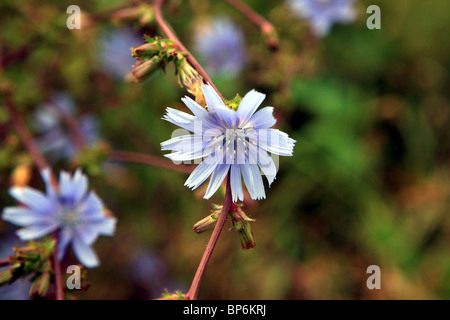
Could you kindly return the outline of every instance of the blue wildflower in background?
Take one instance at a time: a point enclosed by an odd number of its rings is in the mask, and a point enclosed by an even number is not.
[[[242,32],[233,22],[226,18],[218,18],[209,23],[201,24],[196,31],[194,41],[195,48],[198,53],[200,58],[205,65],[207,71],[214,74],[224,74],[229,76],[233,76],[240,72],[246,61],[246,53],[244,36]]]
[[[307,20],[313,31],[316,36],[321,37],[325,36],[330,31],[331,27],[335,22],[344,23],[348,23],[352,21],[356,18],[356,11],[354,5],[355,0],[288,0],[288,3],[292,10],[301,18]]]
[[[26,241],[40,238],[58,230],[59,238],[57,250],[60,261],[64,256],[69,243],[78,259],[85,267],[95,267],[99,265],[97,255],[91,247],[99,235],[113,235],[115,229],[116,219],[105,215],[102,202],[94,192],[88,192],[88,182],[86,176],[78,169],[73,176],[65,172],[60,173],[58,191],[53,187],[50,181],[50,169],[45,169],[41,173],[46,186],[46,194],[29,187],[12,187],[9,191],[10,195],[25,206],[8,207],[3,210],[2,219],[24,228],[18,230],[17,234],[21,240]]]
[[[74,101],[65,92],[60,92],[53,95],[49,101],[38,106],[32,121],[34,128],[38,135],[35,139],[36,144],[42,153],[46,154],[54,161],[61,159],[69,158],[75,155],[77,151],[73,140],[64,123],[63,117],[69,117],[73,118],[76,110]],[[88,146],[93,145],[99,141],[98,126],[98,121],[94,116],[87,114],[74,119],[74,123],[78,126],[78,130],[82,137],[84,142]]]
[[[124,79],[124,77],[132,68],[136,61],[131,55],[131,48],[139,45],[143,43],[143,41],[132,29],[126,28],[116,28],[110,30],[102,35],[100,38],[99,50],[99,54],[98,58],[104,72],[117,79]]]
[[[208,111],[188,97],[182,99],[193,115],[171,108],[167,108],[167,112],[163,119],[194,133],[173,138],[160,144],[163,150],[170,150],[175,151],[165,156],[174,161],[186,161],[204,159],[192,173],[184,184],[193,189],[197,188],[211,175],[211,179],[204,198],[208,199],[215,193],[229,172],[233,201],[243,200],[242,176],[246,187],[252,199],[265,199],[265,191],[263,183],[262,174],[266,176],[269,186],[275,178],[277,169],[272,157],[267,153],[286,156],[292,156],[295,140],[289,138],[287,134],[275,129],[269,129],[277,122],[273,116],[274,107],[267,107],[255,112],[266,96],[253,90],[246,94],[240,103],[237,112],[226,105],[210,85],[206,85],[202,88]]]

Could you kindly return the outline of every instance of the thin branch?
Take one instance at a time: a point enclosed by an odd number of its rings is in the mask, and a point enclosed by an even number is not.
[[[11,119],[16,130],[17,131],[30,155],[31,155],[37,166],[41,171],[48,167],[47,163],[34,142],[32,137],[25,125],[22,118],[17,109],[11,97],[11,92],[4,92],[4,98],[6,105],[8,111],[11,117]]]
[[[163,18],[161,10],[162,10],[162,6],[166,0],[155,0],[154,7],[155,19],[157,24],[165,36],[170,40],[174,41],[180,51],[186,55],[186,59],[190,64],[203,78],[205,82],[210,84],[215,90],[224,101],[224,98],[218,90],[214,84],[211,79],[203,68],[193,56],[186,48],[181,42]]]
[[[77,151],[81,151],[84,148],[85,144],[85,140],[79,126],[72,116],[67,112],[62,109],[56,102],[52,100],[51,103],[55,110],[61,118],[63,122],[66,126],[74,142]]]
[[[108,158],[111,161],[132,162],[163,168],[189,174],[194,170],[188,166],[183,164],[177,165],[170,161],[151,155],[133,152],[121,151],[110,151]]]
[[[225,0],[226,2],[244,15],[247,19],[258,27],[263,35],[266,39],[266,43],[270,50],[278,50],[278,40],[276,31],[273,25],[263,17],[257,13],[255,11],[239,0]]]
[[[224,203],[217,222],[203,255],[195,275],[190,288],[187,294],[186,293],[186,298],[190,300],[196,300],[201,282],[208,263],[212,254],[224,225],[232,204],[231,186],[230,181],[230,175],[228,175],[227,182],[225,198]]]
[[[92,13],[89,14],[89,18],[91,23],[97,23],[105,21],[110,20],[113,14],[117,11],[131,7],[133,7],[137,6],[143,2],[139,0],[132,0],[125,3],[121,4],[120,4],[112,8],[109,8],[105,10]]]

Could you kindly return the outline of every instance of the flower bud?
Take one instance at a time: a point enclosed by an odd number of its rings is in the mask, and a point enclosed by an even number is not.
[[[50,274],[48,270],[45,270],[42,274],[37,277],[36,278],[32,283],[29,293],[30,297],[37,296],[43,297],[47,293],[50,282]]]
[[[275,29],[270,25],[266,25],[263,29],[262,32],[266,45],[270,51],[277,51],[279,48],[279,40],[278,35]]]
[[[206,107],[206,103],[203,94],[202,90],[203,80],[202,76],[196,71],[184,57],[177,57],[179,62],[177,66],[179,78],[180,85],[184,86],[188,92],[192,94],[195,98],[195,100],[200,106]]]
[[[142,45],[132,48],[132,54],[130,54],[134,57],[137,57],[152,56],[156,54],[161,50],[161,47],[156,40],[154,42],[142,44]]]
[[[145,80],[159,68],[162,64],[161,59],[157,56],[155,56],[149,60],[145,61],[138,61],[134,66],[131,72],[126,75],[126,81],[131,82],[141,82]]]
[[[21,248],[17,248],[15,249],[16,253],[16,256],[19,261],[32,260],[36,260],[40,258],[41,256],[41,252],[39,249],[35,248],[28,247],[25,247]]]
[[[218,212],[215,212],[201,220],[196,223],[193,228],[194,232],[199,233],[200,233],[209,229],[216,224],[216,223],[218,219]]]
[[[230,214],[232,221],[234,229],[239,232],[242,248],[245,250],[253,248],[256,246],[256,242],[254,238],[253,231],[252,233],[250,222],[254,222],[255,220],[248,217],[241,208],[233,204],[229,214]]]

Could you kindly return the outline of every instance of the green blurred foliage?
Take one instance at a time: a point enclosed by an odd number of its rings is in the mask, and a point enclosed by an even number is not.
[[[245,201],[244,209],[249,217],[256,219],[252,226],[257,245],[253,250],[242,251],[238,234],[227,225],[220,238],[202,283],[199,299],[450,299],[449,211],[450,205],[449,164],[450,138],[449,23],[450,2],[442,0],[376,1],[382,11],[382,30],[366,29],[366,8],[372,1],[358,1],[358,19],[350,25],[335,25],[329,35],[322,39],[310,39],[305,23],[298,19],[282,1],[245,1],[275,25],[280,39],[279,52],[269,52],[257,27],[223,1],[170,1],[164,13],[168,21],[188,48],[192,47],[194,26],[202,20],[223,15],[229,16],[244,30],[249,60],[237,78],[213,77],[215,84],[227,98],[243,95],[252,88],[267,94],[264,104],[276,106],[277,127],[297,140],[293,158],[281,157],[278,176],[270,189],[266,187],[267,201]],[[171,137],[174,126],[161,120],[165,107],[184,108],[180,98],[187,94],[177,83],[173,70],[169,68],[142,84],[128,84],[110,77],[100,68],[98,38],[113,25],[106,14],[102,19],[89,20],[89,13],[108,12],[126,1],[34,1],[4,1],[0,4],[1,58],[10,57],[0,72],[0,81],[12,86],[14,99],[32,131],[32,114],[40,103],[59,90],[68,93],[78,105],[77,115],[94,114],[100,122],[100,133],[108,149],[133,151],[162,157],[159,144]],[[101,237],[94,246],[102,262],[101,267],[87,271],[87,280],[91,285],[87,291],[70,293],[76,299],[151,299],[160,297],[165,290],[187,292],[211,231],[196,234],[191,230],[194,223],[211,213],[213,203],[222,203],[224,194],[218,192],[210,202],[202,199],[206,186],[193,192],[183,186],[187,174],[139,164],[112,162],[95,153],[54,163],[54,170],[72,170],[81,163],[91,177],[90,183],[118,219],[116,235],[111,238]],[[1,101],[0,107],[0,206],[14,205],[7,193],[14,168],[30,160],[16,135]],[[67,5],[79,4],[89,25],[79,30],[68,30],[65,26]],[[366,286],[368,265],[378,265],[381,269],[381,290],[369,290]],[[0,241],[15,228],[0,220]],[[154,34],[156,27],[131,25],[140,34]],[[38,173],[34,168],[29,185],[43,188]],[[77,263],[70,254],[64,264]],[[89,160],[100,162],[90,169]]]

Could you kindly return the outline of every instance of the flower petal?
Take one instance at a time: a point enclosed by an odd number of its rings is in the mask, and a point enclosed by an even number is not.
[[[96,230],[98,234],[109,236],[113,235],[115,231],[117,219],[113,217],[105,217],[104,219],[97,221],[91,222],[90,225]]]
[[[285,133],[277,129],[261,129],[259,130],[254,130],[248,134],[249,139],[255,144],[267,151],[273,153],[284,156],[292,156],[296,140],[292,139]]]
[[[185,185],[193,190],[195,189],[203,183],[215,169],[217,165],[216,163],[209,163],[209,162],[205,160],[197,166],[193,172],[192,172],[188,178],[185,183]]]
[[[200,134],[203,132],[203,121],[199,120],[194,116],[184,112],[168,107],[165,114],[162,119],[163,119],[176,125],[189,131]]]
[[[256,199],[256,195],[254,183],[253,179],[253,175],[251,171],[250,165],[246,164],[240,164],[239,166],[242,173],[243,178],[245,183],[246,188],[250,195],[252,199]]]
[[[255,198],[252,199],[256,200],[264,199],[266,198],[264,186],[262,178],[260,168],[256,165],[250,165],[251,173],[253,177],[254,188],[255,192]]]
[[[261,148],[258,148],[258,164],[262,172],[266,177],[269,185],[270,186],[275,179],[277,171],[276,165],[275,164],[272,158],[266,151]]]
[[[77,227],[75,231],[77,235],[82,241],[84,243],[88,245],[92,245],[97,238],[98,237],[98,233],[96,229],[92,227],[92,224],[85,223]]]
[[[104,218],[103,207],[103,203],[94,191],[91,191],[85,199],[79,206],[80,217],[82,221],[87,222],[93,221],[97,221]]]
[[[202,121],[206,128],[210,127],[208,128],[218,127],[218,123],[212,118],[207,110],[201,106],[196,102],[189,97],[185,96],[187,97],[185,97],[181,99],[184,103],[198,119],[198,120]]]
[[[74,198],[74,192],[70,174],[68,172],[62,171],[60,172],[59,183],[59,194],[61,198],[70,203],[75,203]]]
[[[58,225],[54,224],[51,224],[47,225],[35,225],[20,229],[16,232],[20,239],[24,241],[41,238],[42,237],[52,232],[57,229]]]
[[[199,134],[187,135],[178,136],[168,140],[161,143],[161,150],[169,150],[189,152],[195,149],[201,149],[203,146],[203,136]]]
[[[208,186],[208,188],[204,197],[204,199],[208,199],[215,193],[222,183],[226,176],[229,171],[230,165],[231,164],[218,164],[213,173],[211,177],[211,180]]]
[[[238,165],[231,165],[230,174],[230,179],[231,187],[233,202],[237,202],[239,200],[243,201],[244,200],[244,196],[242,186],[242,181],[240,169]]]
[[[254,90],[249,91],[241,101],[237,113],[239,120],[239,127],[245,126],[246,124],[253,115],[262,102],[265,98],[265,94],[260,93]]]
[[[46,168],[41,171],[41,176],[44,181],[46,187],[46,191],[47,195],[48,196],[54,199],[55,197],[56,199],[56,192],[51,181],[51,170],[48,168]]]
[[[3,210],[2,219],[16,225],[24,227],[29,226],[35,224],[48,224],[52,223],[51,218],[53,218],[49,215],[43,214],[21,207],[8,207]]]
[[[210,84],[202,85],[202,89],[205,100],[208,107],[208,109],[211,113],[211,109],[216,109],[214,108],[222,107],[226,108],[225,104],[224,103],[220,97],[214,89]]]
[[[191,144],[187,139],[183,143],[182,147],[184,147],[184,149],[179,150],[170,154],[163,155],[173,161],[186,161],[190,160],[199,159],[208,156],[213,152],[216,145],[220,143],[220,140],[213,138],[213,140],[205,141],[199,137],[195,140],[191,140]],[[181,147],[176,146],[177,150]]]
[[[230,128],[234,128],[237,125],[238,119],[237,113],[231,109],[227,107],[211,85],[203,85],[202,87],[205,100],[208,107],[209,112],[217,121],[217,122],[227,126]]]
[[[250,119],[245,126],[246,127],[250,127],[250,126],[256,129],[266,129],[271,127],[276,124],[276,120],[273,116],[273,112],[274,108],[272,107],[265,107],[260,110],[253,115]]]
[[[10,195],[16,199],[16,200],[25,205],[34,211],[41,213],[46,213],[51,212],[53,208],[53,204],[51,200],[46,197],[43,193],[35,189],[28,187],[13,187],[9,189]]]
[[[87,177],[83,174],[82,173],[80,169],[77,169],[75,173],[72,177],[72,181],[71,182],[72,184],[73,196],[75,203],[79,202],[86,194],[87,193],[88,185]]]
[[[72,242],[72,244],[73,250],[78,260],[86,267],[91,268],[99,266],[99,260],[94,250],[88,245],[82,241],[80,237],[76,236],[75,236]]]
[[[62,229],[59,235],[58,242],[58,252],[57,250],[58,260],[62,261],[61,260],[63,259],[67,249],[67,247],[72,240],[73,236],[73,232],[72,229],[66,228]]]

